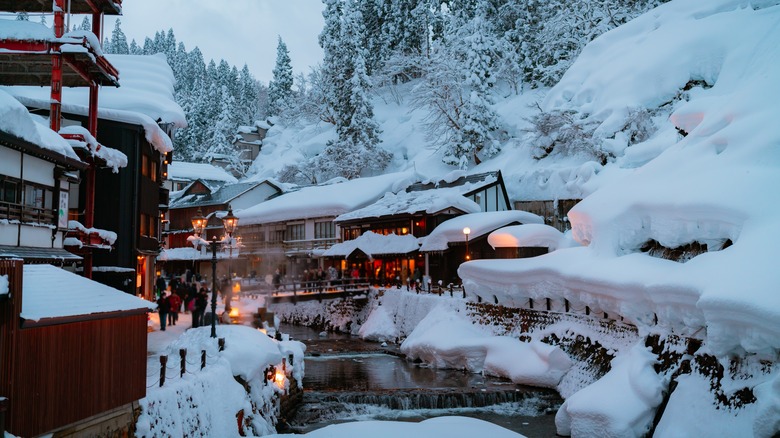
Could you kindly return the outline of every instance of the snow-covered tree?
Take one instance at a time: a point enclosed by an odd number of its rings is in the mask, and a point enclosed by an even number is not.
[[[16,14],[16,21],[29,21],[29,14],[26,12],[20,12]]]
[[[315,162],[325,176],[341,176],[354,179],[366,170],[382,170],[390,160],[390,154],[379,146],[379,127],[373,119],[373,108],[370,100],[371,82],[366,70],[365,48],[360,46],[361,37],[365,31],[362,16],[358,2],[351,0],[325,0],[326,8],[324,13],[326,23],[320,39],[324,52],[324,68],[323,72],[326,77],[326,100],[330,106],[336,124],[337,140],[330,142]]]
[[[85,16],[83,19],[81,24],[78,29],[87,31],[91,31],[92,27],[91,22],[88,16]]]
[[[292,89],[293,83],[293,71],[287,47],[280,36],[278,39],[276,63],[273,72],[273,79],[270,81],[268,89],[268,111],[269,115],[279,115],[290,105],[293,93]]]
[[[114,28],[112,32],[110,44],[110,53],[119,54],[129,54],[129,46],[126,37],[124,33],[121,29],[121,20],[117,18]]]

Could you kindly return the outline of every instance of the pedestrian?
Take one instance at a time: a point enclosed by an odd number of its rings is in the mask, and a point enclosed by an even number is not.
[[[163,295],[164,292],[167,288],[167,284],[164,278],[160,275],[158,275],[157,278],[156,283],[155,283],[157,291],[158,297]]]
[[[196,287],[194,283],[192,283],[187,286],[187,293],[184,301],[185,313],[191,313],[194,308],[194,301],[197,297],[198,292]]]
[[[272,279],[275,294],[277,292],[278,292],[280,286],[281,280],[281,275],[279,269],[276,269]]]
[[[169,311],[170,307],[169,301],[166,293],[165,292],[158,298],[157,303],[158,307],[158,311],[160,322],[161,331],[166,331],[166,324]]]
[[[168,325],[175,325],[178,319],[178,315],[181,305],[181,299],[178,294],[174,292],[168,296],[169,309],[168,318]]]
[[[193,313],[193,323],[192,327],[199,327],[203,325],[203,316],[207,306],[208,298],[208,293],[205,287],[201,287],[200,291],[195,299],[195,303]]]

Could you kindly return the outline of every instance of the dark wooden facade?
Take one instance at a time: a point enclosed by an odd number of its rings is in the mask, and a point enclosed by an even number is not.
[[[102,315],[104,319],[79,320],[72,318],[62,321],[51,320],[49,325],[39,323],[30,327],[19,317],[22,299],[22,262],[17,260],[0,260],[0,275],[9,275],[11,297],[0,299],[0,371],[0,396],[8,397],[8,409],[5,416],[6,431],[18,436],[33,436],[42,434],[132,402],[145,396],[147,336],[145,312],[130,314]]]
[[[108,168],[98,170],[96,175],[94,224],[96,228],[115,231],[118,237],[111,251],[93,251],[94,266],[118,267],[135,270],[135,274],[117,271],[95,272],[93,278],[101,283],[132,294],[138,294],[150,299],[154,272],[155,259],[160,250],[161,212],[167,209],[168,193],[162,186],[163,174],[166,170],[166,156],[158,151],[146,140],[144,128],[138,125],[101,119],[98,125],[97,139],[102,144],[120,151],[126,155],[128,160],[127,166],[116,173]],[[79,205],[79,211],[83,211],[84,205]],[[79,116],[67,116],[78,120]]]

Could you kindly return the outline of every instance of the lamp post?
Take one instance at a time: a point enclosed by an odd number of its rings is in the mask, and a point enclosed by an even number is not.
[[[465,236],[466,253],[465,256],[466,261],[470,260],[470,256],[468,248],[469,236],[470,232],[471,234],[471,230],[469,227],[465,227],[464,229],[463,227],[463,233]]]
[[[212,254],[212,286],[211,309],[211,337],[216,339],[216,312],[217,290],[217,249],[218,241],[214,235],[209,243]],[[195,232],[201,239],[207,223],[207,219],[203,216],[200,207],[195,215],[191,220]],[[232,234],[237,226],[238,220],[232,213],[232,208],[223,219],[223,225],[227,234],[232,237]]]

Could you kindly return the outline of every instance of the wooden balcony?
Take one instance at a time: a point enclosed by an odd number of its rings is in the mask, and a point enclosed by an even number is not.
[[[52,209],[41,208],[13,203],[4,202],[0,202],[0,219],[5,219],[9,221],[17,221],[23,224],[45,225],[56,226],[54,212]]]

